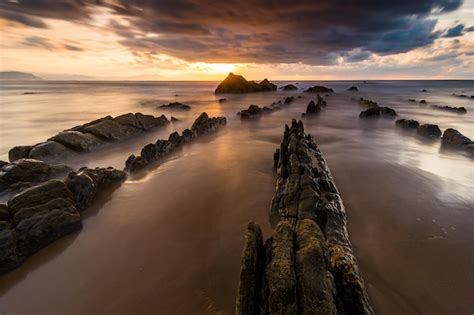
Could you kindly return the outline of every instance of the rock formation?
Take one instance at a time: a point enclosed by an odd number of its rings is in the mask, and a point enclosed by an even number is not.
[[[245,245],[242,255],[240,279],[236,302],[236,314],[373,314],[351,247],[346,227],[346,216],[343,204],[331,174],[323,157],[312,137],[304,132],[303,123],[293,120],[291,127],[286,126],[280,149],[274,155],[277,172],[277,185],[270,212],[270,221],[274,229],[273,236],[264,243],[260,227],[254,223],[250,223],[247,231]]]
[[[448,106],[432,105],[431,107],[435,109],[447,111],[454,112],[454,113],[463,114],[467,113],[467,111],[465,107],[454,107]]]
[[[71,172],[66,180],[51,179],[24,190],[17,194],[8,201],[7,205],[0,205],[0,275],[18,266],[29,256],[58,239],[82,228],[82,219],[79,211],[90,205],[96,194],[114,184],[123,181],[126,173],[109,168],[105,169],[101,168],[92,169],[82,168],[79,173]],[[35,171],[30,170],[27,180],[34,178],[38,180],[48,178],[51,168],[46,165],[39,165],[43,162],[36,161]],[[17,162],[24,163],[31,161],[24,160]],[[21,175],[18,180],[24,180]]]
[[[358,86],[352,86],[346,90],[349,91],[358,92],[359,91],[357,87]]]
[[[332,93],[335,91],[331,88],[329,88],[322,86],[314,86],[305,90],[304,92],[311,93]]]
[[[50,162],[63,161],[79,153],[85,153],[90,151],[109,142],[120,141],[157,127],[163,126],[169,123],[168,119],[163,115],[160,117],[156,117],[139,113],[134,114],[129,113],[114,118],[107,116],[79,126],[63,131],[44,142],[31,146],[19,146],[12,148],[9,152],[9,160],[14,161],[18,159],[25,158],[35,159]]]
[[[449,128],[444,131],[442,138],[442,146],[457,149],[464,150],[473,156],[474,156],[474,141],[473,141],[459,132],[457,129]]]
[[[420,100],[420,102],[418,103],[425,105],[427,104],[427,101],[425,100]]]
[[[291,91],[298,90],[298,86],[297,88],[296,86],[292,84],[287,84],[289,85],[286,85],[280,88],[286,91]]]
[[[190,110],[191,107],[188,105],[182,103],[176,102],[171,102],[173,103],[165,104],[164,104],[158,107],[160,109],[178,110]]]
[[[392,118],[396,116],[397,114],[394,110],[388,107],[381,107],[377,106],[375,107],[371,107],[368,109],[360,113],[359,117],[364,118],[374,118],[385,117]]]
[[[417,134],[426,138],[439,138],[441,135],[442,134],[440,129],[439,129],[438,125],[432,124],[422,124],[424,125],[420,125],[417,129]]]
[[[247,81],[244,77],[240,75],[236,75],[232,73],[228,73],[230,74],[216,87],[215,94],[224,94],[226,93],[231,94],[248,93],[268,91],[275,91],[278,87],[265,79],[259,83],[252,81]]]
[[[365,99],[361,97],[359,100],[359,103],[362,105],[366,106],[370,108],[373,107],[377,107],[379,106],[377,102],[371,100]]]
[[[246,120],[258,118],[262,116],[262,114],[266,113],[270,113],[276,110],[280,110],[280,107],[276,106],[273,104],[269,106],[271,107],[263,106],[265,107],[260,107],[256,105],[251,105],[245,110],[238,112],[238,114],[242,120]]]
[[[151,143],[143,147],[139,156],[135,156],[134,154],[130,155],[126,162],[125,169],[130,172],[135,172],[156,161],[167,155],[176,148],[180,146],[184,143],[188,142],[197,137],[214,131],[226,124],[226,117],[215,117],[209,118],[207,113],[203,112],[194,122],[191,129],[185,129],[180,136],[178,132],[171,133],[168,140],[159,140],[155,143]]]
[[[400,119],[395,122],[396,126],[406,129],[417,129],[419,126],[420,125],[418,121],[414,120],[402,119]]]

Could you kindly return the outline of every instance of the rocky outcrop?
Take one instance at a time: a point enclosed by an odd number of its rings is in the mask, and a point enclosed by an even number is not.
[[[322,86],[314,86],[305,90],[304,92],[311,93],[332,93],[335,91],[331,88],[329,88]]]
[[[126,173],[110,168],[105,169],[101,168],[91,169],[84,168],[77,172],[71,172],[66,180],[51,179],[26,189],[15,195],[9,200],[7,205],[0,205],[0,275],[19,266],[25,259],[47,245],[64,236],[82,228],[82,219],[79,211],[89,206],[96,195],[114,184],[123,181]],[[35,179],[42,180],[50,177],[51,167],[40,161],[34,161],[36,172],[28,171],[27,181],[35,174]],[[14,163],[32,163],[28,160],[20,160]],[[20,180],[25,176],[17,175]],[[21,169],[16,172],[22,174]],[[18,164],[13,166],[19,168]]]
[[[396,126],[406,129],[417,129],[419,126],[420,125],[418,121],[414,120],[404,119],[400,119],[395,122]]]
[[[438,110],[448,111],[460,114],[464,114],[468,112],[467,111],[465,107],[454,107],[448,106],[432,105],[431,107]]]
[[[458,94],[454,93],[451,95],[459,98],[467,98],[474,99],[474,95],[472,95],[469,97],[468,95],[462,94]]]
[[[177,102],[173,102],[168,104],[164,104],[160,106],[159,105],[159,109],[179,110],[190,110],[191,107],[188,105],[181,103]]]
[[[388,107],[381,107],[377,106],[375,107],[371,107],[368,109],[360,113],[359,117],[364,118],[376,118],[383,117],[392,118],[396,116],[397,114],[394,110]]]
[[[285,104],[290,104],[296,99],[292,96],[288,96],[287,98],[286,96],[283,102]]]
[[[317,102],[316,104],[313,100],[309,101],[311,102],[307,105],[306,112],[301,115],[303,116],[309,116],[319,114],[322,108],[327,106],[327,103],[318,93],[317,98]]]
[[[244,77],[240,75],[236,75],[232,73],[228,73],[230,74],[216,87],[215,94],[233,94],[248,93],[268,91],[275,91],[278,87],[265,79],[259,83],[252,81],[247,81]]]
[[[357,86],[351,86],[351,87],[347,89],[347,91],[358,92],[359,91]]]
[[[425,105],[427,104],[427,101],[425,100],[420,100],[420,102],[418,103]]]
[[[260,107],[256,105],[251,105],[245,110],[238,112],[238,114],[242,120],[246,120],[258,118],[262,116],[263,114],[270,113],[276,110],[280,109],[281,108],[272,104],[270,107],[264,106],[265,107]]]
[[[360,104],[370,108],[375,107],[379,107],[378,103],[374,101],[366,99],[365,99],[361,97],[359,100],[359,102]]]
[[[63,165],[50,165],[42,161],[31,159],[19,159],[11,163],[4,162],[0,169],[0,194],[10,191],[11,192],[30,187],[48,180],[55,178],[63,178],[72,170],[70,167]]]
[[[297,88],[296,86],[292,84],[288,84],[280,88],[283,90],[287,91],[291,91],[298,90],[298,86]]]
[[[160,117],[156,117],[139,113],[134,114],[129,113],[114,118],[107,116],[79,126],[63,131],[44,142],[31,146],[19,146],[12,148],[9,152],[9,157],[10,161],[14,161],[18,159],[25,158],[35,159],[50,162],[64,161],[79,153],[86,153],[109,142],[120,141],[157,127],[163,126],[169,123],[168,119],[163,115]]]
[[[226,124],[226,117],[215,117],[209,118],[207,113],[202,113],[194,122],[191,129],[185,129],[180,136],[178,132],[172,133],[167,140],[159,140],[155,143],[151,143],[143,147],[139,156],[135,156],[134,154],[130,155],[126,162],[125,169],[130,172],[134,172],[140,170],[148,165],[157,161],[184,143],[188,142],[195,138],[205,134],[210,133],[216,130],[220,127]]]
[[[442,138],[442,146],[454,149],[464,150],[468,153],[474,156],[474,141],[473,141],[459,132],[457,129],[449,128],[444,131]]]
[[[441,135],[442,134],[440,128],[439,129],[438,125],[432,124],[422,124],[424,125],[420,125],[417,129],[417,134],[423,137],[428,138],[439,138]]]
[[[270,221],[274,229],[273,236],[263,244],[260,228],[254,223],[249,224],[245,245],[241,260],[241,271],[236,303],[236,314],[373,314],[351,247],[346,227],[346,215],[343,204],[325,160],[312,137],[304,132],[303,123],[293,120],[291,127],[286,126],[280,149],[274,155],[277,172],[277,184],[270,211]]]

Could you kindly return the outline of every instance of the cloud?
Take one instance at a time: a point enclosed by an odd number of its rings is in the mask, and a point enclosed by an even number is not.
[[[29,16],[28,15],[20,14],[13,12],[5,10],[0,10],[0,19],[2,19],[13,22],[21,24],[25,26],[33,27],[38,28],[47,28],[47,25],[40,19]]]
[[[341,0],[327,1],[299,0],[228,0],[224,1],[202,0],[162,0],[158,1],[144,0],[89,0],[76,1],[70,0],[24,0],[17,3],[0,4],[0,10],[41,18],[52,18],[73,21],[87,21],[100,7],[106,8],[117,18],[129,22],[126,26],[113,21],[107,27],[121,37],[120,43],[133,52],[148,56],[166,54],[189,62],[240,63],[301,63],[317,65],[335,64],[341,55],[347,62],[357,62],[369,58],[372,54],[387,55],[402,53],[430,45],[437,39],[450,34],[456,34],[456,30],[449,30],[445,35],[435,30],[438,15],[456,10],[462,5],[462,0],[409,0],[391,1],[356,0],[348,1]]]
[[[77,46],[70,44],[64,44],[63,47],[68,50],[73,51],[83,51],[83,49]]]
[[[463,24],[459,24],[457,25],[456,25],[451,28],[449,28],[443,36],[443,37],[448,38],[458,37],[463,35],[464,26]]]
[[[23,39],[22,44],[28,46],[32,47],[41,48],[49,50],[53,50],[56,48],[55,47],[48,38],[43,37],[39,36],[30,36]]]

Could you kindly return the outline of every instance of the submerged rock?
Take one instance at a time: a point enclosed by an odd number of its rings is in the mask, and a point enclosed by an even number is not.
[[[304,116],[309,115],[313,115],[317,114],[321,111],[321,107],[319,103],[317,105],[312,99],[308,104],[306,110],[306,112],[302,115]]]
[[[273,236],[267,240],[263,251],[260,239],[261,230],[252,222],[247,232],[245,248],[242,254],[240,280],[237,298],[236,314],[373,314],[351,247],[347,233],[344,207],[327,164],[312,137],[304,132],[303,123],[293,120],[291,127],[286,126],[280,149],[275,153],[274,158],[277,169],[277,184],[270,211],[270,221],[274,229]]]
[[[292,96],[288,96],[287,98],[286,96],[283,103],[285,104],[289,104],[293,102],[294,101],[294,97]]]
[[[347,89],[347,91],[351,91],[355,92],[359,91],[357,87],[358,86],[351,86],[351,87]]]
[[[359,100],[359,101],[361,104],[370,108],[375,107],[379,107],[378,103],[374,101],[366,99],[365,99],[361,97]]]
[[[371,107],[368,109],[360,113],[359,117],[364,118],[371,118],[388,117],[392,118],[396,116],[397,114],[394,110],[388,107],[381,107],[377,106],[375,107]]]
[[[448,106],[432,105],[431,107],[435,109],[447,111],[454,112],[459,114],[463,114],[467,113],[467,111],[465,107],[454,107]]]
[[[400,119],[395,122],[397,126],[402,128],[409,129],[417,129],[419,126],[420,125],[418,121],[414,120],[402,119]]]
[[[176,132],[172,133],[167,140],[157,140],[156,143],[151,143],[143,147],[139,156],[133,155],[135,154],[130,155],[125,164],[125,170],[131,172],[135,172],[160,159],[168,154],[176,148],[180,146],[184,143],[188,142],[197,137],[214,131],[220,127],[226,124],[226,117],[214,117],[210,118],[204,111],[194,122],[191,129],[187,129],[183,131],[182,135]]]
[[[168,104],[164,104],[158,107],[161,109],[165,109],[178,110],[190,110],[191,107],[188,105],[181,103],[177,102],[173,102]]]
[[[269,91],[275,91],[278,87],[265,79],[259,83],[252,81],[247,81],[242,75],[237,75],[230,73],[218,86],[215,91],[215,94],[226,94],[224,93],[232,94],[247,93]]]
[[[427,104],[426,100],[420,100],[420,102],[419,103],[424,105]]]
[[[298,90],[298,86],[297,88],[296,86],[292,84],[288,84],[280,88],[286,91],[291,91]]]
[[[221,98],[217,101],[220,103],[226,102],[228,100],[225,98]]]
[[[417,129],[417,134],[419,134],[421,136],[428,138],[439,138],[441,135],[442,134],[440,129],[439,129],[438,125],[432,124],[422,124],[424,125],[420,125]]]
[[[311,93],[332,93],[335,91],[331,88],[329,88],[322,86],[314,86],[305,90],[304,92]]]

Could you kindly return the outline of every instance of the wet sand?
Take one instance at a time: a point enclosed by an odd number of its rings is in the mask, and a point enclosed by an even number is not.
[[[200,111],[228,116],[228,127],[186,146],[165,161],[143,173],[129,179],[110,195],[106,195],[87,211],[83,230],[60,240],[30,258],[24,265],[0,279],[0,311],[4,314],[115,314],[144,313],[177,314],[233,314],[239,270],[239,263],[246,225],[251,220],[261,223],[265,235],[269,235],[268,212],[275,185],[272,167],[273,153],[279,144],[284,124],[300,116],[310,98],[307,94],[293,104],[254,122],[241,122],[235,113],[251,104],[266,105],[289,93],[267,94],[229,97],[226,103],[218,104],[206,90],[190,112],[172,114],[182,119],[180,123],[73,161],[74,165],[123,167],[126,157],[148,142],[168,135],[171,130],[181,130],[189,126]],[[348,216],[349,232],[374,309],[380,314],[469,314],[474,308],[472,290],[474,279],[472,268],[474,261],[472,227],[474,223],[473,171],[472,160],[456,152],[440,152],[438,144],[425,142],[399,132],[391,120],[362,121],[356,116],[364,108],[352,101],[350,92],[327,97],[328,106],[318,118],[304,120],[307,131],[314,135],[328,163],[343,198]],[[360,94],[397,109],[401,118],[417,118],[426,122],[439,123],[442,129],[455,126],[472,138],[472,113],[463,116],[420,108],[402,101],[412,95],[389,92],[372,95]],[[128,111],[144,109],[130,100]],[[190,99],[185,90],[172,91],[166,97],[179,93]],[[149,113],[159,113],[147,108]]]

